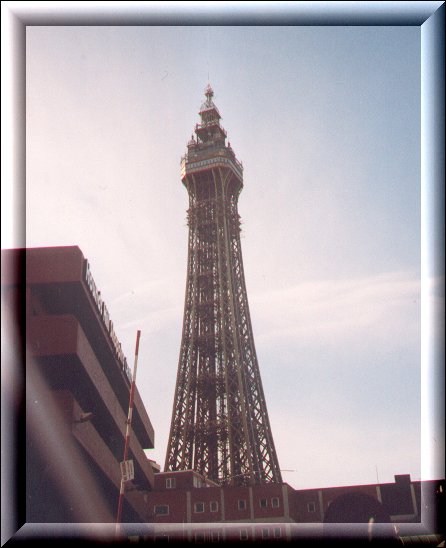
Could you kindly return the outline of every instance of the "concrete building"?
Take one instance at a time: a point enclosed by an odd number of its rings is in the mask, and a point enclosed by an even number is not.
[[[131,373],[107,310],[90,271],[89,264],[78,247],[55,247],[2,251],[2,263],[6,264],[2,278],[2,303],[12,327],[22,324],[26,340],[26,522],[113,522],[116,518],[121,477],[120,464],[122,460],[131,381]],[[135,394],[129,456],[134,466],[134,480],[127,483],[122,518],[123,522],[145,522],[148,518],[147,494],[154,486],[154,467],[143,450],[154,447],[154,431],[137,389]]]

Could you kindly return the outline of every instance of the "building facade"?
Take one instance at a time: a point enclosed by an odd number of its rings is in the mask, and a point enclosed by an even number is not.
[[[154,489],[148,496],[150,520],[154,525],[152,535],[160,539],[170,539],[209,541],[228,540],[289,540],[301,537],[315,538],[323,533],[330,524],[368,524],[373,517],[373,523],[386,528],[383,534],[394,537],[402,526],[409,531],[412,524],[420,524],[420,532],[425,517],[437,513],[445,486],[444,481],[412,481],[409,475],[396,475],[394,483],[334,487],[297,490],[284,483],[253,486],[220,486],[192,470],[174,472],[170,471],[156,474]],[[431,530],[439,533],[440,528],[433,520]]]
[[[167,472],[156,474],[154,490],[150,494],[148,498],[151,514],[154,522],[161,523],[183,523],[240,522],[270,521],[285,522],[293,521],[290,515],[290,504],[293,490],[286,484],[268,484],[249,486],[221,486],[193,471],[187,471]]]
[[[77,246],[2,251],[2,262],[12,266],[4,270],[2,281],[2,302],[9,316],[25,326],[26,343],[26,522],[113,522],[116,518],[121,477],[120,464],[122,460],[131,381],[131,373],[105,304],[96,286],[87,261]],[[139,393],[136,388],[130,442],[130,457],[134,466],[134,480],[127,483],[122,518],[124,522],[144,522],[148,520],[147,493],[154,487],[154,467],[143,450],[154,447],[154,431]]]

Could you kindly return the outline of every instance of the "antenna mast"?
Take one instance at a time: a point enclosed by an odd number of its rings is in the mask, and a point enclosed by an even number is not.
[[[121,480],[116,525],[116,534],[119,533],[125,489],[125,485],[128,480],[133,479],[133,461],[127,461],[129,447],[131,426],[133,410],[134,395],[136,383],[137,364],[141,331],[139,329],[137,332],[133,374],[130,392],[129,401],[128,414],[126,424],[126,430],[124,450],[123,460],[121,463]]]

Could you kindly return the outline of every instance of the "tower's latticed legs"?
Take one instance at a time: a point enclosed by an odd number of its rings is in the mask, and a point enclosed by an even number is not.
[[[242,188],[242,169],[231,148],[224,143],[217,109],[212,101],[212,89],[207,87],[207,101],[200,112],[203,123],[195,129],[198,139],[189,143],[187,156],[183,160],[183,181],[189,193],[189,206],[188,215],[189,237],[187,278],[183,328],[170,434],[165,466],[166,470],[196,470],[219,484],[240,485],[282,481],[270,427],[255,350],[244,276],[240,240],[240,219],[237,208],[238,197]]]

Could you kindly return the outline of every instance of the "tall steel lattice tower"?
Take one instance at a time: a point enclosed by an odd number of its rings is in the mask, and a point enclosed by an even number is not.
[[[187,279],[182,338],[169,441],[164,469],[173,471],[193,469],[220,484],[233,485],[249,485],[282,481],[267,412],[253,338],[243,268],[240,238],[240,218],[237,207],[239,195],[243,186],[243,168],[226,139],[226,132],[220,124],[220,114],[213,101],[213,89],[208,85],[205,91],[206,99],[200,110],[201,123],[197,124],[181,164],[182,181],[189,194],[188,224],[189,232]]]

